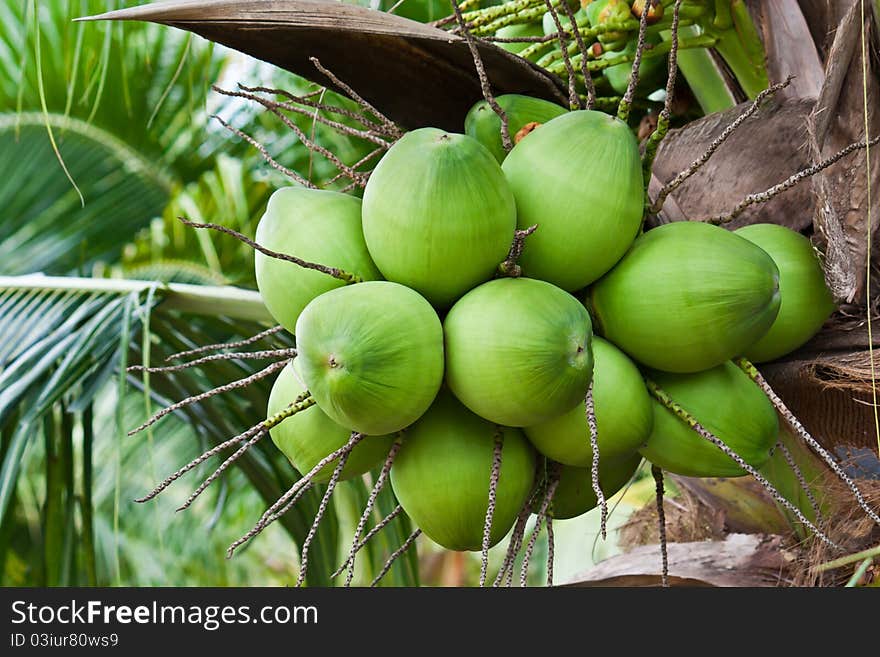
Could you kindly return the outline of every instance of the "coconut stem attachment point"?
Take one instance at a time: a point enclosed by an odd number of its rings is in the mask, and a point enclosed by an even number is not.
[[[763,192],[748,195],[733,208],[730,212],[705,219],[706,222],[718,225],[730,222],[738,217],[747,209],[753,205],[766,202],[834,164],[851,153],[859,150],[876,146],[880,141],[880,134],[869,141],[864,140],[850,144],[831,156],[791,176],[780,183],[771,187]]]
[[[757,112],[764,100],[788,86],[795,76],[789,75],[785,80],[766,89],[758,94],[752,104],[729,125],[723,131],[708,147],[705,152],[701,155],[685,169],[677,174],[673,179],[664,185],[658,193],[657,197],[649,209],[652,214],[660,212],[667,197],[704,166],[723,143],[725,143],[732,133]],[[665,107],[658,122],[658,128],[650,139],[654,141],[654,136],[660,129]],[[657,149],[656,144],[653,148],[652,161]],[[668,115],[665,123],[668,129]],[[662,138],[657,139],[657,146]],[[667,98],[669,98],[669,92],[667,88]],[[652,148],[650,140],[648,148]]]
[[[678,53],[678,40],[681,0],[676,0],[673,10],[673,15],[671,27],[671,43],[668,62],[667,82],[665,92],[664,106],[659,115],[657,125],[647,140],[643,157],[643,174],[646,193],[651,177],[653,165],[660,144],[668,133],[670,122],[678,69],[677,57]],[[660,211],[652,208],[651,211],[656,212]]]
[[[607,520],[608,516],[607,503],[599,481],[600,452],[598,441],[598,431],[593,393],[593,382],[591,382],[585,398],[585,409],[590,435],[590,443],[592,456],[591,465],[591,485],[600,509],[600,535],[604,541],[607,536]]]
[[[646,0],[646,5],[639,20],[639,26],[636,49],[632,64],[630,79],[625,92],[618,107],[617,116],[622,122],[627,122],[631,108],[636,87],[639,80],[639,72],[642,58],[646,45],[646,41],[645,37],[649,14],[651,9],[656,5],[658,0]]]
[[[193,228],[214,230],[231,236],[269,257],[293,263],[303,268],[318,271],[349,284],[364,282],[359,276],[340,269],[306,261],[294,256],[273,251],[257,243],[239,232],[224,226],[213,223],[202,223],[190,221],[184,217],[177,217],[183,224]]]
[[[390,556],[379,573],[371,583],[370,587],[375,587],[390,569],[395,561],[413,545],[415,541],[422,532],[422,529],[415,529],[402,545],[394,552]]]
[[[664,481],[662,469],[652,464],[651,472],[655,482],[656,506],[657,507],[659,540],[661,555],[661,586],[665,588],[669,588],[668,565],[668,556],[664,501]]]
[[[703,427],[698,420],[676,402],[655,382],[649,379],[645,379],[647,387],[652,396],[661,404],[689,426],[699,436],[716,446],[742,469],[753,476],[763,488],[769,492],[772,498],[792,513],[800,522],[811,530],[823,543],[836,550],[841,550],[840,546],[831,540],[794,505],[790,502],[757,470],[736,453],[719,438]]]
[[[762,390],[787,423],[796,433],[828,466],[849,489],[859,505],[866,514],[875,524],[880,525],[880,517],[868,504],[859,488],[828,451],[823,448],[810,434],[796,417],[788,408],[753,364],[744,358],[736,358],[735,362]]]
[[[503,430],[499,425],[494,436],[493,459],[490,477],[487,509],[481,547],[481,566],[479,586],[484,588],[487,576],[489,559],[489,550],[491,539],[491,530],[493,524],[499,478],[502,461],[503,441]]]
[[[501,135],[503,148],[508,152],[513,148],[509,128],[509,120],[506,114],[494,97],[476,41],[463,17],[458,0],[451,0],[453,11],[461,33],[467,44],[472,56],[484,98],[499,118],[501,123]]]
[[[503,276],[516,278],[521,276],[522,272],[520,267],[517,263],[522,253],[524,247],[525,239],[537,230],[539,224],[535,224],[525,229],[514,231],[514,238],[507,257],[498,267],[498,273]]]
[[[356,554],[359,549],[359,543],[367,522],[373,510],[378,495],[385,486],[390,470],[402,444],[402,431],[391,446],[382,468],[371,490],[364,510],[357,524],[348,558],[343,566],[344,568],[347,564],[348,570],[345,581],[345,587],[350,587],[353,578]]]

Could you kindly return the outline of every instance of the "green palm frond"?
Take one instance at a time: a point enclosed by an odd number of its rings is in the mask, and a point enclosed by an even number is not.
[[[251,235],[270,192],[288,182],[263,164],[251,147],[208,120],[215,111],[268,146],[279,161],[320,183],[337,173],[326,160],[314,156],[274,118],[237,99],[228,100],[209,91],[229,60],[225,49],[161,26],[73,23],[74,17],[141,2],[137,0],[75,0],[69,3],[25,0],[0,5],[0,153],[0,324],[0,555],[0,582],[18,584],[206,584],[289,583],[296,560],[293,548],[307,533],[324,488],[318,486],[262,538],[228,565],[222,550],[299,476],[268,440],[254,447],[186,514],[173,514],[175,496],[186,495],[215,464],[209,463],[147,508],[129,501],[196,454],[262,419],[271,379],[188,408],[131,439],[124,434],[162,405],[254,373],[257,363],[230,360],[168,376],[119,376],[126,362],[156,361],[174,351],[255,334],[270,320],[256,293],[217,285],[253,285],[253,254],[231,238],[181,227],[177,215],[219,222]],[[309,584],[329,584],[345,542],[335,513],[327,513],[311,549]],[[307,116],[296,116],[299,128],[350,162],[367,153],[365,143],[335,133]],[[359,567],[369,578],[410,532],[408,521],[401,517],[362,555]],[[410,585],[418,581],[415,557],[406,556],[385,580]],[[300,93],[316,89],[314,84],[277,72],[270,84]],[[134,280],[25,276],[31,273],[105,276],[108,272]],[[253,63],[233,68],[246,84],[268,82],[254,77]],[[360,504],[367,494],[362,481],[346,485]],[[397,504],[389,490],[379,500],[380,510],[387,513]],[[74,189],[59,163],[59,156],[80,190]],[[173,558],[185,548],[188,560]]]
[[[38,113],[0,114],[0,150],[4,155],[0,162],[0,204],[5,210],[0,216],[0,274],[14,275],[41,271],[54,274],[90,270],[97,262],[117,260],[121,254],[121,235],[132,234],[161,211],[173,187],[173,178],[119,139],[101,129],[58,114],[49,115],[49,120],[59,132],[59,148],[73,177],[77,180],[85,200],[84,206],[60,169],[46,135],[45,117]]]
[[[212,168],[204,172],[197,181],[190,183],[175,193],[158,217],[134,235],[134,240],[124,248],[121,270],[125,276],[170,281],[255,286],[252,249],[227,235],[194,230],[181,224],[177,217],[184,216],[194,221],[210,221],[233,227],[249,236],[254,234],[257,221],[272,191],[285,182],[261,175],[239,159],[220,154]]]
[[[66,2],[39,0],[18,0],[0,5],[0,111],[12,112],[40,110],[40,79],[48,112],[85,121],[119,138],[146,157],[173,168],[184,179],[204,169],[218,149],[225,148],[221,134],[205,139],[204,129],[209,120],[204,103],[224,64],[224,55],[215,45],[182,33],[157,26],[86,25],[72,20],[93,11],[143,4],[134,0],[73,0]],[[38,37],[41,45],[40,69],[34,56]]]
[[[152,378],[118,376],[129,361],[159,360],[173,351],[256,333],[269,319],[257,293],[237,289],[134,281],[23,276],[0,278],[0,331],[6,338],[0,348],[0,528],[0,572],[5,582],[18,569],[41,573],[35,581],[47,583],[176,583],[137,570],[126,549],[144,549],[145,533],[120,532],[120,514],[150,521],[161,527],[174,512],[163,503],[165,517],[158,521],[148,507],[132,506],[131,498],[164,474],[144,469],[145,455],[175,447],[172,458],[161,459],[176,468],[190,455],[230,437],[263,418],[271,380],[191,406],[155,426],[151,434],[126,437],[125,432],[162,404],[198,393],[255,372],[253,362],[233,361]],[[222,541],[242,532],[299,476],[269,441],[252,449],[237,463],[239,471],[195,509],[196,517],[230,505],[238,512],[214,524],[222,527]],[[326,516],[312,548],[310,584],[327,584],[337,561],[337,523],[333,514]],[[319,486],[280,521],[297,544],[305,538],[323,491]],[[227,500],[228,486],[242,490],[244,480],[262,501],[242,510],[242,496]],[[45,491],[39,495],[18,479],[23,469],[43,471]],[[188,493],[205,470],[178,484],[178,495]],[[289,569],[295,555],[276,554],[272,561]],[[130,401],[137,388],[144,393],[139,404]],[[109,451],[117,465],[98,460]],[[26,539],[43,531],[41,543]],[[43,554],[38,560],[32,553],[36,545]],[[73,462],[80,462],[80,472],[73,472]],[[103,424],[92,419],[103,413]],[[105,446],[92,451],[92,442]]]

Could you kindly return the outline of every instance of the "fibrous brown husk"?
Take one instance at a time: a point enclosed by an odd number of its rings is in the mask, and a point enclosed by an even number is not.
[[[858,562],[828,571],[819,571],[816,566],[848,554],[853,554],[880,544],[880,528],[869,518],[863,512],[852,498],[849,490],[838,481],[830,479],[826,488],[828,495],[832,497],[834,512],[829,515],[822,529],[843,548],[842,552],[835,552],[820,541],[811,541],[801,553],[800,557],[793,567],[793,584],[797,586],[840,586],[849,580],[858,566]],[[876,508],[880,505],[880,481],[860,480],[859,485],[867,502]],[[875,566],[862,583],[869,583],[880,574]]]
[[[692,478],[675,477],[681,492],[677,497],[664,499],[671,579],[678,585],[767,586],[839,586],[849,581],[859,562],[824,572],[818,570],[817,565],[879,545],[880,529],[858,506],[847,487],[829,473],[821,486],[825,505],[829,509],[820,527],[841,548],[840,552],[815,539],[800,540],[792,531],[763,532],[759,522],[751,527],[731,523],[724,504],[708,503],[682,483]],[[659,535],[655,503],[651,501],[635,512],[619,532],[619,543],[626,554],[610,559],[572,580],[571,585],[655,585],[659,575]],[[880,480],[860,479],[858,484],[867,502],[875,508],[880,507]],[[737,558],[739,571],[726,577],[718,575],[730,558]],[[871,583],[880,574],[880,568],[869,569],[861,584]],[[672,558],[687,546],[695,563],[686,565],[686,556]],[[720,547],[735,538],[731,555]],[[778,569],[774,576],[768,578],[768,565]],[[750,477],[732,481],[749,484]],[[745,536],[753,537],[749,544],[743,543]],[[843,462],[851,471],[854,464]],[[679,573],[675,576],[676,559]]]
[[[827,35],[835,35],[826,51],[825,78],[818,101],[809,121],[811,153],[816,161],[830,155],[851,143],[871,137],[880,133],[880,85],[877,78],[876,63],[871,56],[875,25],[870,10],[862,21],[861,10],[867,3],[851,1],[828,3]],[[855,152],[836,165],[814,176],[811,182],[816,198],[815,230],[824,240],[826,279],[835,297],[839,301],[865,303],[869,218],[871,237],[875,237],[880,211],[880,149],[873,149],[867,156],[865,151]],[[871,176],[866,175],[866,157],[870,160]],[[861,51],[863,35],[867,53]]]
[[[871,360],[871,350],[867,349],[868,337],[864,320],[836,316],[829,321],[820,333],[798,351],[782,360],[762,365],[760,369],[771,385],[806,428],[827,450],[845,455],[846,448],[864,451],[867,459],[873,458],[874,465],[866,464],[868,472],[880,476],[880,462],[877,458],[879,448],[875,416]],[[873,355],[874,367],[873,378],[880,378],[880,329],[872,338],[876,351]]]

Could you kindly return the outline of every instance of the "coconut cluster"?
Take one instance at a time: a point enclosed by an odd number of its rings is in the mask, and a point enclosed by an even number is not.
[[[425,127],[408,133],[389,149],[370,176],[362,200],[338,192],[289,187],[275,192],[257,229],[257,240],[269,249],[327,265],[349,276],[335,277],[256,253],[258,286],[273,317],[296,337],[297,355],[276,380],[268,405],[271,416],[308,391],[316,404],[273,427],[271,437],[298,470],[304,473],[347,442],[352,432],[364,434],[347,459],[341,478],[358,476],[380,464],[396,439],[402,442],[389,476],[395,493],[407,514],[433,541],[455,550],[480,550],[488,502],[489,477],[501,454],[490,540],[494,545],[510,530],[551,462],[559,464],[559,482],[549,512],[556,519],[578,516],[598,504],[591,483],[592,448],[586,398],[594,411],[600,460],[599,483],[604,495],[613,494],[630,479],[644,456],[668,471],[695,476],[738,476],[743,471],[648,393],[646,376],[755,468],[767,461],[778,432],[775,411],[762,393],[730,359],[742,355],[760,361],[776,358],[808,340],[834,308],[808,239],[776,225],[750,226],[734,233],[709,224],[682,222],[643,232],[644,188],[639,150],[631,129],[618,119],[593,110],[568,111],[536,98],[499,97],[518,142],[508,154],[502,146],[499,118],[481,102],[468,114],[465,135]],[[516,233],[533,227],[513,268],[505,267]],[[327,481],[334,467],[331,462],[316,479]]]
[[[590,59],[603,64],[593,79],[599,90],[623,95],[629,83],[637,42],[632,37],[632,32],[646,7],[646,0],[581,0],[579,7],[569,15],[562,3],[553,12],[547,11],[539,21],[511,24],[498,29],[494,36],[507,39],[556,35],[560,27],[569,34],[573,33],[572,20],[580,34],[595,34],[594,38],[584,40],[592,42],[589,51]],[[562,59],[561,49],[558,40],[538,45],[525,41],[499,42],[499,47],[532,61],[546,66],[559,65]],[[672,23],[672,12],[666,12],[660,3],[648,9],[646,39],[647,52],[661,44]],[[639,87],[648,91],[659,88],[665,81],[666,67],[664,57],[656,55],[643,56],[639,70]],[[680,17],[694,19],[707,13],[705,2],[684,2],[679,9]]]

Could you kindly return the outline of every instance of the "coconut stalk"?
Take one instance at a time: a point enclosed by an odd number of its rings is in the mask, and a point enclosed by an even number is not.
[[[716,3],[716,14],[713,27],[717,29],[721,24],[725,27],[717,32],[718,41],[714,48],[732,72],[741,88],[748,98],[753,99],[770,84],[765,64],[766,55],[763,44],[744,0],[734,0],[730,2]],[[729,11],[729,15],[722,15],[722,8]]]

